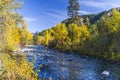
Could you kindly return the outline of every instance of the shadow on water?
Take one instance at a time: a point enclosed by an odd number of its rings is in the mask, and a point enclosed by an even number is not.
[[[26,46],[23,50],[28,56],[28,60],[31,61],[35,60],[34,64],[35,70],[35,72],[37,72],[40,78],[48,80],[120,80],[120,67],[119,65],[108,62],[103,61],[95,58],[90,58],[88,57],[84,58],[77,55],[70,53],[72,54],[67,54],[61,53],[55,50],[47,49],[46,47],[42,46]],[[102,75],[103,70],[104,71],[107,71],[111,74],[108,76]]]

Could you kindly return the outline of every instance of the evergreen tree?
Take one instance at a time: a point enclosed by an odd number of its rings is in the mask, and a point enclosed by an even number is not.
[[[80,10],[80,6],[78,2],[78,0],[69,0],[68,12],[68,16],[72,18],[72,19],[76,17],[77,15],[78,17],[78,11]]]

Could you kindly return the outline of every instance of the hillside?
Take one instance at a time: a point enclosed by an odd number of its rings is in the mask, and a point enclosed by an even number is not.
[[[103,11],[97,14],[91,14],[79,16],[79,19],[82,19],[79,21],[82,21],[82,23],[87,23],[85,22],[89,21],[91,25],[95,23],[96,21],[100,20],[102,16],[109,15],[113,14],[112,13],[112,10],[115,9],[120,12],[120,7],[116,7],[118,8],[113,8],[107,11]],[[62,23],[69,24],[70,19],[67,19],[62,22]]]
[[[97,14],[90,14],[79,16],[79,20],[82,21],[81,23],[85,24],[88,20],[92,26],[93,23],[94,24],[102,18],[102,16],[109,15],[113,14],[112,13],[112,10],[115,9],[120,12],[120,7],[116,7],[118,8],[113,8],[107,11],[103,11]],[[65,23],[66,25],[71,23],[70,22],[71,19],[67,19],[63,21],[60,23]],[[40,31],[39,35],[43,35],[43,34],[46,30],[45,30],[41,32]],[[53,25],[53,27],[51,29],[55,27]],[[48,30],[50,29],[46,29]],[[81,19],[82,20],[80,20],[80,19]]]
[[[62,22],[51,28],[35,34],[35,40],[34,40],[36,44],[42,44],[48,46],[48,47],[56,49],[62,51],[75,52],[81,54],[88,55],[92,56],[99,57],[111,60],[120,60],[120,56],[119,51],[120,53],[120,47],[118,42],[120,42],[120,36],[119,38],[120,32],[120,12],[120,8],[114,8],[107,11],[103,11],[103,12],[97,14],[93,14],[80,16],[73,22],[75,23],[70,24],[71,20],[72,22],[73,20],[69,19],[67,19]],[[85,25],[81,25],[82,22],[82,24],[86,24]],[[79,23],[81,24],[79,25],[78,25]],[[77,21],[77,24],[76,23]],[[116,57],[118,58],[115,58]]]

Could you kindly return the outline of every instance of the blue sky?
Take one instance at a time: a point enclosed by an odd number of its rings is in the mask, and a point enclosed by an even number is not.
[[[39,31],[39,32],[52,27],[59,23],[60,22],[66,19],[67,17],[68,19],[67,12],[68,0],[24,0],[24,3],[21,10],[19,10],[20,14],[24,16],[24,18],[26,21],[28,25],[28,29],[33,33],[37,31]],[[79,13],[80,15],[98,13],[102,11],[111,9],[112,8],[119,7],[120,5],[120,1],[118,0],[79,0],[80,5],[80,9]]]

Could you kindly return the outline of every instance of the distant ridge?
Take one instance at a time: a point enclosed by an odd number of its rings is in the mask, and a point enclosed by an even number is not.
[[[101,12],[97,14],[90,14],[79,16],[79,19],[83,19],[79,21],[82,21],[82,23],[86,23],[86,22],[88,19],[91,25],[96,23],[97,21],[101,19],[101,17],[107,15],[111,15],[112,14],[112,10],[115,9],[120,12],[120,7],[116,7],[118,8],[113,8],[107,11],[107,10]],[[69,24],[70,19],[70,18],[63,21],[62,22],[62,23]],[[47,30],[45,30],[41,32],[39,33],[41,34]],[[48,30],[50,29],[46,29]],[[52,28],[53,28],[53,27],[52,26]],[[34,33],[33,32],[33,34],[34,34]]]
[[[87,20],[89,20],[90,24],[94,24],[96,21],[100,20],[102,16],[109,15],[113,14],[112,13],[112,10],[115,9],[120,12],[120,7],[116,7],[118,8],[113,8],[107,11],[106,10],[101,12],[97,14],[90,14],[79,16],[80,20],[81,18],[82,20],[81,19],[82,23],[86,23]],[[71,19],[67,19],[62,22],[62,23],[69,24],[69,20]]]

